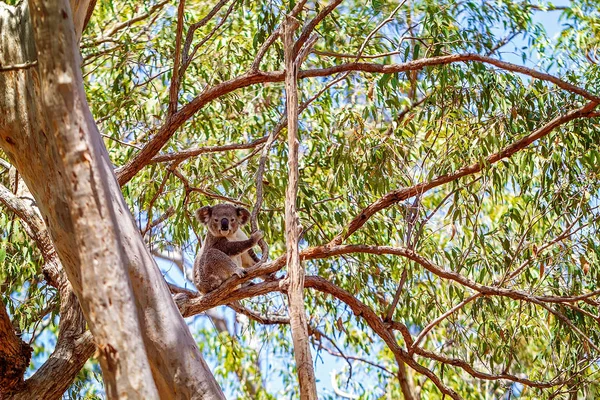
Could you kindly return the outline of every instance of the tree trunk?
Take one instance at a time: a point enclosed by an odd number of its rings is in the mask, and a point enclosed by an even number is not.
[[[298,25],[298,21],[293,17],[288,17],[283,26],[283,33],[286,76],[285,83],[288,126],[288,166],[289,170],[285,206],[285,221],[288,276],[288,294],[290,321],[295,358],[298,372],[301,400],[317,400],[316,384],[309,343],[308,332],[303,292],[304,288],[305,272],[299,258],[299,241],[300,231],[296,206],[299,174],[298,157],[299,140],[298,135],[298,108],[297,79],[298,67],[294,50],[293,34]]]
[[[76,294],[98,347],[106,392],[109,398],[223,398],[223,394],[206,365],[186,325],[172,300],[165,282],[137,229],[122,196],[106,151],[85,98],[77,38],[68,0],[45,1],[32,0],[13,7],[0,3],[0,103],[0,145],[28,185],[41,211],[58,255]],[[73,7],[82,15],[81,9],[75,1]]]

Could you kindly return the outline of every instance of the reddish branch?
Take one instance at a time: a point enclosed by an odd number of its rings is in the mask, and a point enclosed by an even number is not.
[[[557,378],[550,381],[536,381],[526,378],[519,377],[508,373],[492,374],[478,371],[472,367],[469,363],[463,360],[459,359],[442,356],[418,347],[414,347],[414,353],[426,358],[440,362],[447,365],[451,365],[462,369],[473,377],[485,380],[505,380],[520,383],[529,387],[542,388],[548,388],[560,385],[565,382]]]
[[[399,346],[392,332],[375,312],[348,292],[319,277],[309,276],[305,280],[305,287],[312,288],[331,295],[345,303],[351,308],[355,315],[363,318],[375,333],[383,339],[393,353],[399,365],[407,364],[417,372],[426,376],[444,393],[455,399],[459,399],[458,395],[451,389],[445,386],[441,380],[430,370],[422,366],[412,359],[405,350]],[[284,292],[280,280],[258,284],[233,291],[231,285],[227,284],[203,297],[190,299],[178,304],[182,313],[185,317],[194,315],[221,304],[228,303],[277,291]],[[407,374],[398,374],[401,384],[406,386],[408,382],[401,382]],[[219,300],[220,295],[215,292],[221,293],[225,292],[225,296]]]
[[[324,19],[339,6],[343,0],[333,0],[329,5],[324,8],[320,10],[316,17],[307,24],[306,24],[301,33],[294,47],[294,54],[297,54],[304,44],[308,39],[318,24]]]
[[[2,398],[13,388],[22,383],[24,373],[28,366],[32,351],[31,347],[17,336],[8,314],[2,301],[0,301],[0,398]]]
[[[348,305],[356,316],[364,319],[372,330],[382,339],[393,353],[400,369],[406,364],[419,373],[428,377],[438,388],[443,393],[449,396],[453,399],[459,399],[458,394],[448,387],[430,370],[422,366],[412,359],[406,351],[399,346],[391,330],[387,328],[383,320],[369,307],[360,301],[350,293],[334,285],[330,282],[322,278],[314,276],[310,276],[306,278],[306,286],[331,295]],[[406,387],[410,386],[410,382],[405,382],[409,374],[398,372],[401,387]]]
[[[487,296],[499,296],[531,302],[554,303],[572,303],[596,296],[600,295],[600,289],[583,295],[575,296],[547,296],[533,295],[523,291],[503,288],[495,286],[488,286],[480,284],[456,272],[446,270],[430,261],[409,248],[400,247],[362,245],[339,245],[335,246],[327,245],[310,248],[301,252],[301,257],[303,260],[324,258],[334,256],[352,253],[362,253],[382,255],[398,255],[409,259],[415,262],[431,273],[441,278],[453,281],[465,287],[467,287]],[[272,263],[274,264],[281,264],[280,257]],[[253,271],[248,275],[253,276],[256,272]],[[269,265],[264,267],[270,269],[273,267]]]
[[[158,131],[154,137],[146,144],[142,150],[125,165],[116,171],[118,180],[120,185],[124,185],[154,157],[178,129],[199,110],[211,101],[235,90],[255,84],[259,83],[283,81],[283,73],[273,74],[258,72],[251,72],[214,86],[209,88],[204,91],[196,98],[173,114]]]
[[[319,77],[329,76],[337,73],[349,71],[356,71],[372,73],[396,73],[423,69],[425,67],[445,65],[460,62],[478,62],[493,65],[503,70],[514,72],[552,83],[565,90],[579,95],[593,102],[600,103],[600,97],[593,94],[577,86],[567,82],[550,74],[540,72],[534,69],[499,60],[489,57],[471,53],[419,59],[401,64],[393,64],[387,65],[364,62],[346,63],[327,68],[302,71],[299,73],[300,78]]]
[[[166,0],[158,3],[149,8],[148,11],[138,14],[127,20],[116,24],[111,27],[104,33],[100,36],[96,38],[91,40],[89,43],[85,43],[81,46],[82,48],[93,47],[111,40],[110,38],[114,36],[117,33],[153,15],[157,11],[161,9],[166,5],[170,3],[170,0]],[[92,11],[90,10],[90,16]]]
[[[431,378],[427,371],[419,368],[424,368],[408,361],[413,353],[464,369],[468,373],[477,378],[496,380],[510,380],[534,387],[545,388],[561,384],[557,379],[547,382],[534,381],[505,373],[496,375],[479,372],[468,365],[465,361],[448,358],[427,352],[417,346],[423,335],[420,335],[415,344],[406,327],[395,321],[388,323],[381,320],[372,310],[349,294],[320,278],[307,276],[305,286],[313,287],[331,294],[350,306],[356,314],[365,318],[371,327],[388,345],[397,357],[399,365],[406,363],[413,368]],[[501,296],[538,305],[552,313],[567,324],[594,348],[594,344],[561,313],[551,308],[547,303],[572,303],[600,295],[600,290],[577,296],[537,296],[521,291],[481,285],[455,272],[445,270],[407,248],[396,248],[384,246],[350,245],[340,246],[321,246],[304,250],[300,255],[303,260],[323,258],[351,253],[388,254],[403,256],[416,262],[428,271],[441,278],[451,280],[479,292],[473,298],[481,296]],[[282,290],[278,282],[268,282],[233,291],[237,285],[248,278],[227,283],[217,290],[201,298],[192,298],[180,306],[181,313],[187,317],[201,312],[218,305]],[[283,255],[271,263],[249,273],[249,278],[280,269],[287,262]],[[388,329],[401,331],[409,348],[408,355],[397,344],[393,338],[387,337]],[[446,313],[431,324],[438,323],[449,314]],[[452,312],[465,305],[461,302]]]
[[[220,0],[211,10],[207,15],[198,22],[191,25],[187,32],[186,37],[185,43],[183,48],[182,61],[182,69],[179,75],[182,75],[190,61],[190,51],[192,42],[194,37],[195,31],[199,29],[208,23],[219,11],[229,0]]]
[[[251,68],[249,72],[206,89],[197,97],[166,120],[155,136],[146,144],[142,150],[125,165],[117,170],[118,181],[122,186],[134,177],[142,168],[150,162],[178,129],[199,110],[211,101],[236,90],[256,84],[263,83],[284,81],[284,72],[262,72]],[[479,62],[493,65],[502,69],[527,75],[535,78],[553,83],[565,90],[579,95],[596,103],[600,103],[600,97],[594,95],[583,89],[554,76],[529,68],[498,60],[488,57],[470,53],[457,55],[444,56],[421,59],[401,64],[384,65],[371,63],[347,63],[328,68],[299,71],[299,78],[323,77],[342,72],[351,71],[374,73],[394,73],[418,70],[426,67],[442,65],[459,62]]]
[[[421,183],[413,186],[392,191],[382,197],[367,207],[348,224],[342,233],[337,236],[331,241],[330,245],[336,245],[340,244],[362,226],[376,213],[394,204],[425,192],[431,189],[456,180],[462,177],[474,174],[479,172],[487,165],[493,164],[501,160],[509,157],[528,146],[535,141],[547,135],[556,128],[578,118],[589,117],[598,104],[597,102],[593,101],[562,116],[555,118],[540,128],[523,138],[507,146],[498,152],[491,155],[486,158],[484,163],[476,163],[465,166],[452,173],[439,176],[431,181]]]
[[[42,270],[48,283],[58,288],[61,300],[59,331],[56,347],[46,362],[29,378],[24,383],[12,381],[12,385],[19,383],[15,386],[3,386],[11,390],[6,399],[29,399],[33,398],[54,399],[61,398],[87,360],[94,351],[95,347],[90,333],[86,331],[86,324],[78,301],[67,278],[60,261],[53,246],[45,224],[35,209],[24,201],[13,194],[5,186],[0,185],[0,202],[17,215],[23,223],[28,234],[36,243],[42,254],[44,261]],[[10,333],[0,334],[0,338],[11,338]],[[60,374],[61,379],[53,379]],[[3,376],[0,365],[0,376]]]
[[[221,145],[198,147],[174,153],[169,153],[155,156],[150,160],[149,164],[172,161],[180,161],[203,154],[221,152],[236,150],[252,149],[266,142],[269,136],[263,136],[263,137],[250,142],[245,143]]]
[[[447,394],[454,398],[459,398],[456,394],[444,386],[440,379],[429,370],[413,360],[411,353],[449,365],[459,367],[474,377],[486,380],[507,380],[521,383],[527,386],[539,388],[546,388],[559,385],[563,382],[557,378],[550,381],[536,381],[506,373],[494,374],[477,371],[465,361],[436,354],[423,349],[412,343],[412,339],[405,326],[395,321],[386,324],[374,311],[351,294],[322,278],[314,276],[307,276],[305,280],[305,287],[315,289],[329,294],[348,305],[356,316],[364,319],[371,328],[388,346],[397,360],[399,366],[405,364],[431,379],[442,392]],[[273,292],[285,292],[280,280],[260,283],[256,285],[246,287],[238,290],[234,290],[236,285],[224,285],[228,288],[220,288],[220,291],[224,289],[227,295],[220,299],[209,294],[203,297],[195,298],[189,297],[179,306],[183,316],[188,317],[202,312],[219,305],[267,294]],[[356,246],[340,246],[332,252],[327,252],[323,246],[309,256],[303,252],[306,258],[320,258],[346,252],[354,252]],[[393,330],[401,330],[410,351],[403,350],[398,344],[393,334]],[[372,249],[374,254],[380,254],[381,248]],[[397,375],[401,380],[401,374]]]

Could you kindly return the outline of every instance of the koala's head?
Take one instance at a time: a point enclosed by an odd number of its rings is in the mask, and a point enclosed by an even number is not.
[[[227,237],[234,234],[240,226],[246,224],[250,217],[250,213],[247,209],[229,204],[218,204],[214,206],[206,206],[201,208],[196,211],[196,216],[200,222],[207,226],[211,234],[216,237]]]

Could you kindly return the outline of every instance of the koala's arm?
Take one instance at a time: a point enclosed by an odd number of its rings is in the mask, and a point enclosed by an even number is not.
[[[252,234],[250,239],[238,241],[219,240],[214,247],[221,251],[229,256],[233,256],[238,255],[248,250],[254,246],[262,237],[262,232],[257,232]]]
[[[232,241],[222,240],[215,244],[215,248],[221,251],[229,256],[233,256],[238,255],[246,251],[255,245],[255,241],[251,239],[240,241]]]

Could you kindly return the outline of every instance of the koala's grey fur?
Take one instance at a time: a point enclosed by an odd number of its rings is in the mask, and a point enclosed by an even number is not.
[[[195,284],[200,293],[205,294],[215,289],[232,276],[236,275],[240,277],[248,274],[243,267],[247,264],[253,265],[253,257],[247,253],[264,235],[259,231],[253,233],[249,239],[239,228],[247,222],[250,216],[250,212],[244,208],[228,204],[219,204],[214,206],[205,206],[196,211],[196,218],[208,227],[208,232],[205,238],[201,249],[194,262],[193,276]]]

